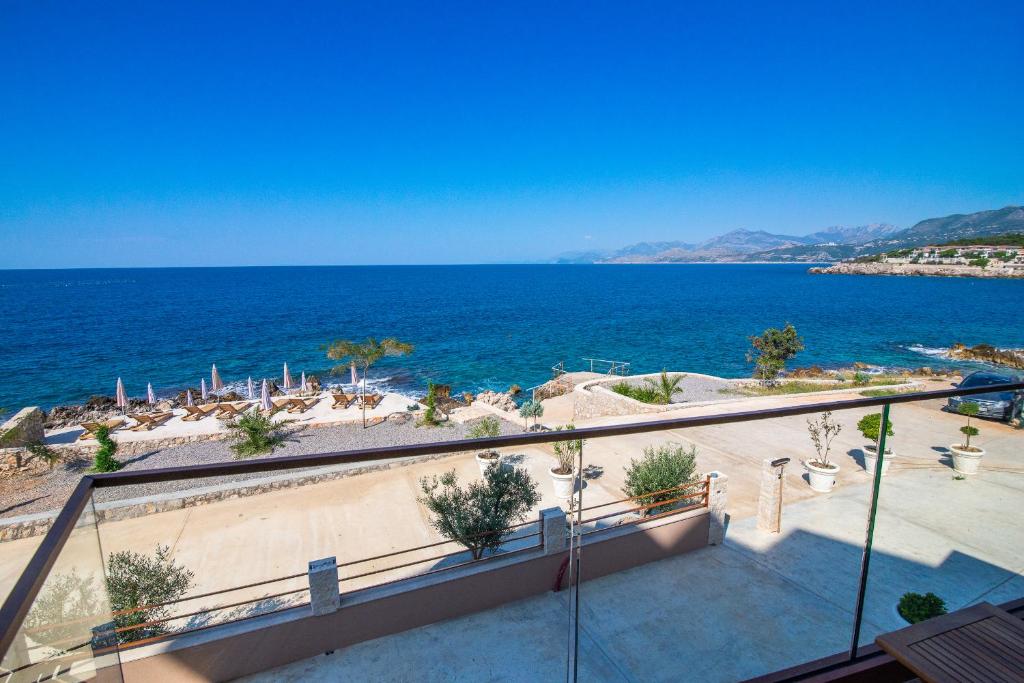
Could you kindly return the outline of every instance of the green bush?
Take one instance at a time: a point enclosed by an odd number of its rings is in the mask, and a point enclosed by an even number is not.
[[[691,488],[677,489],[689,483],[697,484],[695,473],[697,451],[696,446],[686,447],[674,444],[666,444],[656,447],[646,447],[640,460],[632,459],[629,466],[625,468],[626,473],[625,484],[622,490],[628,497],[636,499],[637,506],[654,506],[646,510],[645,514],[653,514],[693,503],[691,499],[677,500],[689,492]],[[653,505],[666,501],[665,505]]]
[[[623,381],[614,384],[611,388],[614,392],[641,402],[652,404],[657,404],[661,403],[659,394],[652,386],[637,386],[629,384],[628,382]]]
[[[467,432],[467,437],[471,439],[484,438],[493,438],[499,436],[500,432],[500,424],[497,418],[490,416],[486,416],[478,422],[472,425]]]
[[[60,456],[58,452],[50,448],[43,441],[37,441],[27,445],[27,450],[34,456],[46,462],[51,471],[55,465],[60,460]]]
[[[990,262],[988,258],[981,257],[972,259],[968,263],[968,265],[980,267],[984,269]]]
[[[106,580],[111,608],[115,613],[155,604],[165,603],[182,597],[192,586],[193,572],[176,564],[171,557],[169,547],[158,545],[152,557],[128,551],[115,552],[108,559]],[[165,619],[172,614],[167,606],[156,606],[114,616],[115,627],[123,628]],[[152,624],[117,633],[120,642],[128,642],[164,634],[170,631],[165,624]]]
[[[429,382],[427,395],[424,402],[426,407],[420,423],[427,426],[435,426],[440,423],[437,417],[436,386],[433,382]]]
[[[943,600],[931,592],[923,594],[908,592],[903,595],[898,603],[897,610],[901,617],[911,624],[915,624],[947,613],[946,605]]]
[[[748,362],[752,362],[755,366],[753,376],[765,383],[772,383],[785,368],[785,362],[792,358],[800,351],[804,349],[803,341],[798,335],[796,329],[788,322],[783,329],[771,328],[766,329],[761,335],[749,337],[751,347],[746,356]]]
[[[873,443],[877,444],[879,440],[879,435],[881,424],[881,413],[872,413],[864,416],[857,424],[857,428],[866,439]],[[886,435],[889,437],[894,436],[893,424],[890,419],[887,424]]]
[[[870,376],[864,373],[858,371],[853,374],[852,381],[855,386],[865,386],[869,384],[871,380]]]
[[[485,551],[498,549],[509,532],[508,527],[520,521],[540,500],[536,484],[527,471],[512,467],[491,466],[486,470],[482,481],[470,481],[466,488],[462,488],[454,469],[438,477],[424,477],[419,481],[424,495],[418,499],[433,515],[431,523],[443,536],[466,547],[475,559],[480,559]]]
[[[123,464],[114,457],[117,450],[117,445],[110,436],[110,431],[108,427],[104,426],[100,426],[96,431],[96,438],[99,444],[99,448],[94,457],[93,471],[101,473],[117,471],[123,467]]]
[[[250,411],[237,418],[228,422],[227,427],[230,433],[230,438],[235,442],[230,446],[238,458],[249,457],[272,452],[284,442],[287,436],[282,427],[292,421],[274,422],[271,417],[263,414],[258,411]]]

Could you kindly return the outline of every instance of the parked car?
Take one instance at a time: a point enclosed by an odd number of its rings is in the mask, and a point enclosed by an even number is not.
[[[979,416],[1007,421],[1013,417],[1013,412],[1024,394],[1020,391],[1015,392],[1007,391],[984,393],[948,398],[947,409],[956,412],[962,403],[976,403],[979,407]],[[1024,377],[1013,373],[982,370],[970,374],[959,383],[958,388],[970,388],[1022,382]]]

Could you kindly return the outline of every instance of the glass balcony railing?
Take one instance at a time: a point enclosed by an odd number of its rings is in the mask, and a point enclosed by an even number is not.
[[[793,399],[782,407],[717,413],[650,422],[624,417],[617,424],[388,448],[252,460],[161,470],[130,471],[85,477],[37,549],[9,562],[25,567],[0,611],[3,680],[172,680],[185,671],[193,678],[274,680],[299,659],[305,677],[369,679],[448,678],[507,680],[742,680],[829,656],[851,660],[877,637],[932,611],[1024,598],[1021,564],[1024,431],[986,418],[961,414],[971,397],[987,389]],[[343,647],[344,657],[321,656]]]

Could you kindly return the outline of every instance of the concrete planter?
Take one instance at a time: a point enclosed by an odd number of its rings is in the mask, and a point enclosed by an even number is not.
[[[480,470],[481,476],[484,476],[488,467],[493,464],[500,463],[500,454],[496,451],[485,451],[476,454],[475,458]]]
[[[569,499],[573,494],[575,475],[574,473],[562,474],[556,473],[557,466],[551,468],[549,471],[552,481],[555,496],[560,499]]]
[[[809,478],[810,486],[814,491],[822,493],[828,493],[832,491],[836,483],[836,476],[840,469],[838,465],[830,463],[828,467],[823,467],[813,464],[808,460],[803,463],[808,472]]]
[[[961,474],[968,475],[976,474],[979,468],[982,458],[985,453],[984,449],[973,447],[969,450],[965,450],[962,445],[950,445],[949,449],[952,454],[953,466],[955,471]]]
[[[869,474],[873,476],[876,468],[877,452],[877,446],[874,444],[865,445],[862,450],[865,464],[865,469]],[[881,474],[884,476],[888,470],[892,456],[892,450],[887,448],[885,452],[885,457],[883,460]]]

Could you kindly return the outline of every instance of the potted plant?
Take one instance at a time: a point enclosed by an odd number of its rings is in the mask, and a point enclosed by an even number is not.
[[[915,624],[947,613],[946,603],[940,597],[931,592],[924,594],[909,592],[902,596],[897,606],[897,612],[908,624]]]
[[[809,481],[813,491],[826,493],[834,489],[836,476],[839,470],[839,466],[829,461],[829,456],[832,443],[841,430],[841,426],[832,420],[830,411],[826,411],[816,420],[808,419],[808,430],[817,454],[816,460],[804,461],[804,465],[808,472]]]
[[[474,439],[481,438],[492,438],[497,437],[500,433],[500,424],[496,417],[488,416],[471,426],[467,433],[468,438]],[[500,453],[495,450],[486,450],[477,453],[475,457],[480,470],[481,476],[485,476],[487,469],[492,465],[497,465],[500,461]]]
[[[555,497],[562,499],[568,499],[573,495],[576,470],[576,462],[582,450],[583,440],[579,439],[571,439],[564,441],[559,441],[552,444],[557,464],[551,467],[549,471],[552,481]],[[558,431],[566,430],[570,431],[575,429],[574,425],[570,424],[563,427],[557,427]]]
[[[881,413],[872,413],[864,416],[857,424],[857,428],[869,442],[862,450],[864,456],[865,470],[873,475],[876,469],[877,451],[880,438]],[[884,475],[888,469],[892,452],[887,443],[885,451],[885,457],[882,462],[881,474]],[[890,419],[887,423],[886,437],[894,437],[893,424]]]
[[[971,418],[978,415],[979,407],[977,403],[965,402],[958,405],[958,412],[966,417],[967,424],[959,429],[965,438],[963,443],[949,446],[952,456],[954,470],[961,474],[969,475],[977,472],[982,458],[985,453],[983,449],[970,445],[970,439],[980,433],[978,429],[970,424]]]

